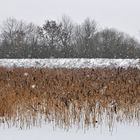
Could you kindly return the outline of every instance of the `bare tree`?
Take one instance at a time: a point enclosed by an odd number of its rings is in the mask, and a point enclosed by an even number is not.
[[[94,20],[90,20],[88,17],[84,22],[82,26],[82,31],[83,39],[84,43],[83,41],[84,46],[82,47],[84,47],[83,50],[86,57],[93,57],[95,52],[95,48],[94,44],[93,40],[94,42],[94,37],[96,33],[97,29],[97,25],[95,21]]]
[[[69,57],[72,56],[73,50],[72,42],[73,28],[73,24],[70,18],[66,16],[63,16],[61,21],[60,24],[62,25],[60,37],[59,35],[61,43],[61,56],[65,57]]]
[[[98,57],[109,58],[135,58],[136,56],[136,47],[138,46],[138,42],[134,39],[128,35],[123,33],[124,32],[120,32],[114,29],[105,29],[97,33],[98,47],[97,45],[98,51]]]
[[[93,57],[95,52],[94,39],[95,36],[97,31],[97,25],[95,21],[93,20],[89,20],[91,19],[87,18],[82,25],[77,25],[75,28],[75,43],[78,48],[78,53],[79,55],[77,56],[84,57]]]
[[[60,46],[60,37],[59,37],[61,33],[61,29],[62,25],[61,24],[57,24],[56,21],[50,20],[52,21],[47,20],[45,24],[44,23],[43,27],[40,28],[39,33],[41,38],[43,38],[46,43],[45,43],[47,47],[49,47],[50,52],[50,56],[55,57],[56,55],[56,50],[58,50]]]
[[[1,28],[1,32],[0,37],[2,41],[2,46],[3,46],[5,51],[6,57],[26,57],[31,54],[30,53],[31,46],[35,45],[37,41],[37,37],[35,31],[36,33],[36,27],[32,23],[28,24],[27,24],[22,21],[17,21],[16,19],[12,18],[8,18],[7,20],[3,22],[3,26]]]

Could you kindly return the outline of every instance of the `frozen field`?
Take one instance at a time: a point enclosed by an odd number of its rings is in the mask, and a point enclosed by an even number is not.
[[[92,140],[131,140],[139,140],[140,136],[140,127],[131,125],[132,126],[126,125],[117,126],[117,130],[116,128],[113,133],[108,132],[108,130],[103,128],[102,127],[102,131],[99,127],[99,129],[92,129],[85,133],[82,131],[71,130],[67,132],[67,131],[60,130],[58,129],[54,130],[53,131],[52,126],[44,126],[41,128],[35,128],[28,130],[19,130],[15,128],[9,129],[0,129],[0,138],[3,140],[42,140],[60,140],[58,139],[65,140],[72,140],[70,139],[77,140],[87,140],[85,139]]]

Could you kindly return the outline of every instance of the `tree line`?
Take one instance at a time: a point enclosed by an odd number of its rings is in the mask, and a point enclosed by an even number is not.
[[[46,20],[42,26],[39,26],[32,23],[27,23],[23,21],[19,21],[14,18],[9,18],[3,22],[0,28],[0,58],[140,58],[140,43],[134,38],[126,34],[115,29],[111,29],[107,28],[103,29],[99,29],[97,24],[95,21],[88,18],[84,20],[84,22],[80,24],[73,23],[69,17],[65,16],[59,21],[51,20]]]

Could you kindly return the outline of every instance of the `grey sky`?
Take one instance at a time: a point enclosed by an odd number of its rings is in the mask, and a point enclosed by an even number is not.
[[[74,22],[81,22],[87,17],[89,17],[96,20],[98,24],[102,27],[112,27],[117,29],[128,33],[131,35],[137,37],[135,38],[140,38],[140,35],[138,31],[140,30],[140,0],[0,0],[0,22],[7,18],[8,17],[14,17],[18,19],[22,19],[26,21],[31,21],[38,24],[42,24],[46,19],[60,19],[62,15],[66,14],[72,18]]]

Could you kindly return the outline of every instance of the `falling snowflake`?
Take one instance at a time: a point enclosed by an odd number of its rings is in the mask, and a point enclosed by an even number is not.
[[[24,76],[28,76],[29,74],[28,73],[24,73]]]
[[[30,87],[34,89],[36,86],[37,85],[33,85]]]

